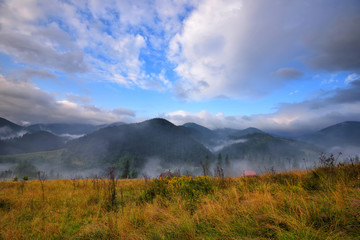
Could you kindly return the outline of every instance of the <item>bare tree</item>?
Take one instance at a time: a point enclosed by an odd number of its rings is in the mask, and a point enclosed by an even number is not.
[[[46,179],[47,176],[46,175],[44,171],[39,171],[37,172],[38,180],[39,180],[41,185],[42,195],[43,200],[45,199],[44,188],[44,183]]]

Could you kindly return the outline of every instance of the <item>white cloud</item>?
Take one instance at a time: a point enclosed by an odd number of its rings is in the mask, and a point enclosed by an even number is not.
[[[195,113],[186,112],[181,110],[164,114],[163,117],[178,125],[190,122],[194,122],[212,129],[221,128],[231,128],[244,129],[250,127],[255,127],[268,132],[291,136],[298,135],[303,135],[310,132],[318,130],[326,126],[332,125],[344,121],[360,119],[360,113],[359,109],[360,99],[360,81],[354,81],[348,88],[331,90],[315,97],[298,103],[286,103],[280,104],[277,110],[273,113],[267,114],[263,114],[236,116],[226,116],[222,113],[213,114],[205,110]]]
[[[25,63],[29,66],[39,66],[70,73],[80,73],[90,70],[95,78],[107,81],[113,81],[125,86],[160,90],[169,89],[171,86],[161,73],[161,69],[156,72],[149,72],[144,65],[144,60],[140,58],[142,53],[150,55],[157,51],[163,51],[171,37],[181,28],[181,15],[183,17],[192,1],[165,1],[161,0],[153,1],[102,1],[98,0],[65,2],[52,0],[46,1],[30,1],[4,0],[0,6],[0,51],[11,56],[17,61]]]
[[[293,90],[295,91],[291,91],[289,94],[289,95],[293,95],[299,93],[299,90]]]
[[[178,83],[175,91],[179,96],[197,100],[226,96],[234,98],[259,98],[282,86],[287,81],[303,74],[293,66],[300,66],[304,69],[308,65],[325,69],[331,71],[346,65],[346,69],[353,67],[360,67],[357,60],[353,62],[355,54],[359,42],[358,29],[349,34],[358,21],[354,20],[349,28],[347,24],[355,14],[354,1],[339,2],[333,1],[293,1],[279,0],[275,1],[229,0],[204,0],[191,14],[184,22],[182,31],[175,35],[169,45],[168,57],[176,64],[175,70],[182,79]],[[324,39],[321,34],[332,36],[337,34],[342,28],[346,34],[340,34],[334,41]],[[349,17],[349,21],[336,21],[344,16]],[[312,59],[321,65],[315,66]],[[321,52],[321,59],[317,57]]]
[[[306,65],[329,70],[355,69],[359,67],[357,53],[359,37],[358,23],[356,1],[319,0],[293,1],[280,0],[270,1],[236,0],[172,0],[104,1],[98,0],[58,1],[54,0],[40,1],[2,0],[0,7],[0,51],[8,55],[21,64],[25,63],[27,68],[32,67],[70,73],[81,73],[90,71],[92,78],[101,81],[112,81],[130,88],[154,89],[160,91],[172,89],[179,97],[199,100],[220,97],[245,98],[257,98],[262,97],[281,86],[291,79],[298,77],[307,70]],[[175,83],[166,78],[173,65],[180,79]]]
[[[355,73],[351,73],[353,74],[348,75],[344,82],[347,84],[349,84],[354,81],[357,80],[359,80],[360,78],[360,74]]]

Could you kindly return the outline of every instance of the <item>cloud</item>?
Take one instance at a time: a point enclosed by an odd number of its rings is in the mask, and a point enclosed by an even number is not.
[[[171,87],[168,80],[164,81],[162,72],[165,67],[164,59],[159,59],[155,70],[149,70],[147,64],[152,64],[154,55],[161,56],[169,41],[174,34],[181,29],[181,19],[185,16],[192,1],[165,1],[161,0],[151,1],[102,1],[98,0],[86,1],[58,1],[52,0],[40,2],[32,1],[4,0],[0,6],[0,51],[12,57],[17,62],[24,63],[29,67],[49,68],[67,73],[82,73],[90,71],[93,77],[105,81],[112,81],[130,88],[154,89],[162,91]]]
[[[13,70],[8,73],[7,74],[7,79],[13,81],[18,81],[16,82],[23,81],[30,81],[36,78],[47,80],[51,80],[55,81],[57,78],[58,77],[54,74],[44,69],[43,70],[31,69],[20,69],[16,70]]]
[[[135,117],[135,112],[133,110],[122,108],[118,108],[113,110],[112,109],[112,113],[113,113],[120,116],[126,115],[128,116]]]
[[[271,133],[281,134],[287,136],[296,136],[301,135],[322,129],[326,126],[332,125],[340,122],[360,119],[360,113],[359,109],[360,101],[360,81],[355,81],[345,88],[332,90],[327,92],[320,92],[317,96],[298,103],[284,103],[280,104],[274,113],[238,116],[226,116],[222,113],[213,114],[204,110],[197,113],[192,113],[181,110],[165,114],[161,116],[179,125],[188,122],[194,122],[212,129],[221,128],[231,128],[244,129],[250,127],[255,127]]]
[[[171,91],[178,97],[193,100],[202,100],[212,98],[225,98],[256,99],[263,97],[294,79],[301,80],[302,73],[308,73],[310,66],[312,71],[349,71],[356,72],[359,68],[359,60],[356,53],[360,51],[359,38],[359,4],[357,0],[338,1],[334,0],[314,0],[295,1],[209,0],[195,1],[191,0],[117,1],[113,0],[107,1],[94,0],[88,1],[39,1],[3,0],[0,5],[0,51],[10,56],[15,63],[28,69],[43,70],[53,74],[71,73],[102,81],[112,81],[128,88],[150,89],[160,91]]]
[[[45,92],[38,88],[30,82],[23,81],[21,82],[8,81],[3,75],[0,75],[0,111],[3,117],[19,123],[25,121],[32,123],[52,123],[56,122],[73,123],[86,123],[99,124],[116,122],[121,121],[128,122],[132,122],[135,114],[131,109],[120,108],[113,110],[107,110],[91,105],[81,105],[68,100],[57,100],[50,94]]]
[[[353,5],[353,10],[347,10],[347,14],[351,15],[342,16],[335,16],[329,24],[331,26],[321,31],[318,30],[313,32],[309,38],[308,43],[313,52],[314,56],[310,59],[308,61],[311,67],[333,71],[354,70],[360,70],[360,60],[357,53],[360,52],[360,17],[358,13],[360,10],[360,5],[358,1],[357,3]],[[355,9],[358,12],[354,12]]]
[[[15,57],[17,60],[33,65],[45,67],[49,67],[69,73],[84,72],[89,69],[84,61],[84,57],[81,51],[62,52],[58,52],[52,48],[44,45],[30,37],[22,35],[16,34],[4,33],[0,33],[0,50],[5,53]]]
[[[90,103],[92,99],[89,97],[85,96],[81,96],[74,94],[67,94],[66,96],[67,100],[69,100],[71,102],[76,102],[81,103],[86,105],[90,104]]]
[[[274,76],[279,77],[284,79],[288,79],[288,80],[297,78],[302,76],[303,74],[303,73],[294,68],[281,68],[274,72]]]
[[[178,96],[196,100],[214,98],[220,95],[236,98],[259,98],[286,84],[287,80],[302,76],[295,66],[300,66],[306,70],[308,66],[329,71],[356,69],[359,67],[359,59],[356,52],[360,52],[358,20],[359,4],[355,1],[296,1],[289,2],[284,0],[270,1],[204,0],[196,8],[184,22],[182,31],[175,35],[169,45],[168,57],[176,66],[175,71],[181,78],[176,85],[175,91]],[[200,87],[200,82],[207,82],[207,87]],[[284,70],[283,65],[289,66]]]
[[[339,89],[335,90],[335,92],[334,96],[328,98],[326,103],[324,103],[324,105],[329,103],[359,103],[360,105],[360,80],[359,78],[356,80],[354,80],[349,83],[350,87],[349,87],[345,89]]]
[[[347,84],[349,84],[354,81],[356,80],[360,80],[360,74],[354,73],[353,73],[349,75],[348,76],[345,80],[344,82]]]

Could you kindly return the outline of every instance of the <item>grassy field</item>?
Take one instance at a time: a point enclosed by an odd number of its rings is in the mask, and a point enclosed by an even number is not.
[[[0,181],[0,239],[212,239],[360,239],[360,164],[350,164],[345,166],[320,168],[313,170],[271,174],[253,177],[221,178],[199,177],[184,177],[165,179],[143,180],[145,179],[112,181],[102,179],[29,181]]]

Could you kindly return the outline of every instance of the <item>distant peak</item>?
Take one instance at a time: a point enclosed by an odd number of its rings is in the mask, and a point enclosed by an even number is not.
[[[184,127],[192,128],[190,127],[194,128],[198,128],[209,129],[199,124],[193,122],[189,122],[182,125]]]
[[[189,122],[182,125],[186,127],[191,126],[200,126],[200,125],[193,122]]]
[[[328,131],[328,130],[344,127],[348,127],[346,128],[351,127],[360,126],[360,122],[358,121],[343,121],[345,122],[338,123],[327,127],[320,130],[320,132]]]
[[[166,125],[171,126],[175,126],[174,124],[167,120],[162,118],[155,118],[142,122],[145,123],[154,124],[166,126]]]

